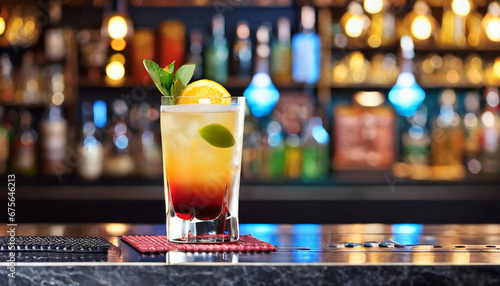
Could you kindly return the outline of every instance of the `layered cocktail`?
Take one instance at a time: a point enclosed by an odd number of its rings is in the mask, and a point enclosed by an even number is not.
[[[161,129],[163,157],[167,236],[170,241],[185,243],[214,243],[239,240],[238,207],[245,99],[230,96],[226,89],[219,84],[209,80],[199,80],[189,84],[195,68],[193,64],[183,65],[174,72],[174,63],[164,68],[149,60],[144,60],[144,64],[158,90],[163,94],[161,101]]]
[[[238,223],[238,205],[244,112],[244,98],[228,98],[204,97],[184,97],[185,100],[189,98],[189,104],[161,105],[161,126],[167,218],[167,236],[171,241],[182,242],[212,242],[235,241],[239,238]]]

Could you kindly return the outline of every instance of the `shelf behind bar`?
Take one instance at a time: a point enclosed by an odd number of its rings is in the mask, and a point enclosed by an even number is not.
[[[80,80],[79,88],[84,89],[92,88],[97,89],[123,89],[144,88],[144,92],[155,92],[156,88],[152,85],[142,85],[132,80],[126,80],[124,84],[120,86],[109,86],[102,82],[92,83],[85,80]],[[330,88],[335,89],[354,89],[359,90],[363,89],[378,90],[388,90],[392,88],[394,84],[361,83],[357,84],[353,83],[349,84],[331,83]],[[443,88],[466,89],[475,89],[482,88],[492,85],[480,84],[458,83],[454,84],[450,83],[440,84],[430,84],[418,83],[424,89],[439,89]],[[223,85],[228,89],[246,89],[250,83],[250,79],[241,79],[237,77],[230,77],[228,81]],[[283,90],[304,90],[318,87],[316,84],[308,85],[293,82],[291,83],[275,83],[276,88]],[[85,90],[80,92],[85,93]]]
[[[497,183],[483,185],[444,185],[440,184],[410,185],[397,184],[375,185],[331,185],[327,186],[321,185],[288,185],[242,184],[240,191],[240,200],[245,201],[375,201],[469,201],[495,201],[500,200],[500,189]],[[81,201],[94,201],[98,200],[109,201],[152,201],[164,199],[163,186],[39,186],[17,184],[16,200],[47,200],[64,201],[68,200]]]

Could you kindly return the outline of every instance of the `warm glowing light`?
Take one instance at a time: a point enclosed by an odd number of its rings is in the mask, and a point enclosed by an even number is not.
[[[466,252],[452,252],[452,259],[451,259],[453,264],[461,264],[466,265],[464,264],[469,264],[470,260],[470,253]]]
[[[123,66],[125,63],[125,59],[124,55],[119,53],[116,53],[114,54],[110,57],[109,62],[118,62],[122,64]]]
[[[492,18],[489,22],[486,27],[486,34],[487,36],[491,41],[498,42],[500,41],[500,18]]]
[[[384,1],[382,0],[364,0],[364,7],[365,11],[371,14],[375,14],[380,12],[382,10],[384,3]]]
[[[475,67],[471,67],[473,68],[468,69],[466,73],[467,77],[472,83],[477,84],[481,82],[482,78],[481,70]]]
[[[13,30],[19,30],[21,29],[23,25],[23,21],[22,18],[18,17],[16,17],[11,23],[11,28],[12,26]]]
[[[334,68],[333,77],[334,81],[337,82],[344,82],[347,77],[349,72],[347,68],[344,64],[340,64]]]
[[[470,2],[467,0],[453,0],[452,3],[452,9],[455,14],[459,16],[466,16],[469,14],[471,7]]]
[[[5,21],[3,17],[0,17],[0,35],[2,35],[5,31]]]
[[[116,61],[109,63],[106,67],[106,73],[109,78],[113,80],[119,80],[123,78],[125,74],[125,69],[122,63]]]
[[[411,27],[411,31],[413,36],[417,39],[421,40],[425,40],[429,38],[431,34],[432,30],[432,26],[430,20],[425,16],[417,16],[413,21]]]
[[[128,31],[127,24],[126,20],[121,16],[113,16],[109,21],[108,26],[108,30],[109,36],[113,39],[122,39],[126,36]]]
[[[475,33],[470,33],[467,39],[468,39],[469,44],[472,46],[477,46],[479,45],[480,39],[479,35]]]
[[[361,71],[363,67],[364,61],[365,61],[364,57],[362,53],[357,51],[353,51],[355,52],[352,52],[351,57],[349,63],[349,68],[353,71]]]
[[[117,223],[109,223],[111,224],[107,224],[105,227],[106,232],[111,235],[123,235],[124,233],[128,228],[129,227],[125,224]]]
[[[363,91],[365,92],[359,92],[354,95],[353,100],[358,104],[362,106],[369,107],[374,107],[379,106],[383,104],[385,100],[384,96],[379,92],[375,91],[369,92]]]
[[[457,71],[453,69],[450,69],[446,74],[446,78],[448,82],[452,83],[456,83],[458,82],[460,77]]]
[[[427,59],[424,60],[422,64],[422,69],[425,73],[429,74],[433,72],[434,70],[434,68],[431,63],[431,60],[427,58]]]
[[[34,31],[35,33],[36,28],[35,24],[34,19],[33,17],[27,17],[24,23],[23,29],[25,34],[27,35],[31,35]]]
[[[495,77],[500,78],[500,58],[496,58],[493,66],[493,72],[495,76]]]
[[[354,38],[359,37],[362,33],[364,28],[364,24],[363,20],[360,16],[354,15],[347,21],[345,29],[348,36]]]
[[[116,51],[121,51],[125,49],[126,45],[126,41],[123,39],[113,39],[110,44],[112,49]]]
[[[365,253],[361,253],[351,252],[348,257],[348,263],[351,264],[362,264],[366,262],[366,255]]]
[[[371,35],[368,39],[368,43],[370,47],[376,48],[380,46],[381,44],[381,38],[377,35]]]
[[[53,104],[58,106],[62,104],[63,103],[65,98],[64,99],[64,95],[60,92],[57,92],[52,95],[52,100],[51,100]]]

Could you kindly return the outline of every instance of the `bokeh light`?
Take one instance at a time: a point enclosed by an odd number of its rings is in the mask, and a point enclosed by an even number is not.
[[[125,69],[122,63],[115,61],[113,61],[106,66],[106,73],[109,78],[113,80],[119,80],[123,78],[125,74]]]
[[[5,31],[5,27],[6,27],[5,23],[5,19],[2,17],[0,17],[0,35],[2,35]]]
[[[348,36],[354,38],[358,37],[362,34],[364,26],[364,24],[363,20],[360,16],[354,15],[347,21],[345,29]]]
[[[110,18],[108,25],[108,30],[109,36],[113,39],[122,39],[127,35],[128,29],[126,20],[121,16],[116,15]]]
[[[384,1],[382,0],[365,0],[364,3],[364,7],[365,11],[371,14],[375,14],[380,12],[382,9],[384,5]]]
[[[451,5],[454,13],[459,16],[466,16],[469,14],[471,7],[470,2],[467,0],[453,0]]]
[[[411,27],[411,31],[413,36],[417,39],[421,40],[425,40],[429,38],[431,34],[432,28],[432,26],[430,20],[425,16],[417,16],[413,21]]]

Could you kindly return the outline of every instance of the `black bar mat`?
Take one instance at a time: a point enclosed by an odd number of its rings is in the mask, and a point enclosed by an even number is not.
[[[8,251],[10,252],[15,251],[58,252],[83,252],[100,253],[107,252],[112,244],[102,237],[78,237],[56,236],[17,236],[13,237],[7,236],[0,236],[0,251]]]

